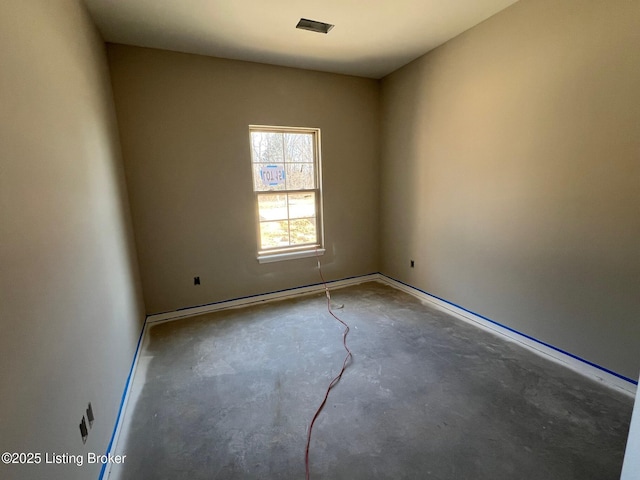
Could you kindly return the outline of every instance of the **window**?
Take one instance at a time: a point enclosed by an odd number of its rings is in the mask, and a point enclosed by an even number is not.
[[[258,258],[260,262],[267,262],[314,255],[318,252],[323,253],[322,211],[320,158],[320,133],[319,129],[259,126],[250,126],[250,138],[253,184],[256,203],[258,240]]]

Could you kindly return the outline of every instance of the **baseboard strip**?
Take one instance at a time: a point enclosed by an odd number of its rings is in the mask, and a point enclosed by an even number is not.
[[[474,313],[459,306],[400,281],[379,273],[375,273],[326,282],[331,289],[340,288],[372,281],[377,281],[398,289],[432,305],[466,322],[515,342],[535,353],[600,382],[607,386],[633,397],[637,390],[637,382],[614,372],[482,316]],[[115,452],[127,407],[131,387],[135,374],[140,352],[150,326],[161,323],[212,312],[290,298],[325,291],[322,283],[310,285],[239,298],[147,316],[138,343],[126,383],[112,436],[106,454]],[[110,470],[104,465],[100,473],[99,480],[107,480]]]
[[[147,317],[147,324],[154,324],[207,313],[233,308],[237,308],[260,303],[290,298],[302,295],[324,291],[324,287],[322,283],[315,284],[276,291],[267,293],[227,300],[200,306],[192,307],[164,313],[154,314]],[[339,288],[377,280],[381,277],[379,273],[367,274],[369,275],[356,276],[333,281],[326,282],[329,288]]]
[[[487,318],[465,309],[448,301],[380,273],[379,281],[429,303],[453,315],[462,320],[507,338],[540,355],[557,362],[577,372],[590,377],[604,384],[609,387],[620,391],[631,396],[635,396],[637,389],[637,381],[624,376],[525,334]]]
[[[138,341],[128,376],[125,385],[111,438],[105,453],[107,455],[115,453],[124,419],[127,409],[128,402],[132,384],[135,377],[139,356],[146,336],[147,326],[146,318],[145,320]],[[108,480],[111,467],[111,463],[103,463],[99,476],[99,480]]]
[[[149,327],[153,325],[193,316],[227,309],[236,308],[283,299],[291,298],[302,295],[324,291],[324,285],[321,283],[311,285],[266,293],[253,296],[244,297],[180,310],[147,316],[140,335],[130,371],[126,381],[125,386],[111,439],[105,454],[117,452],[117,447],[131,392],[131,388],[137,369],[141,349],[144,344]],[[345,287],[378,280],[381,276],[377,273],[326,282],[328,286],[332,289]],[[110,465],[104,464],[100,472],[99,480],[108,480],[110,472]]]

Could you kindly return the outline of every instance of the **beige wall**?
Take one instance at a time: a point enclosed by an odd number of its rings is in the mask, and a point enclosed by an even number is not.
[[[327,278],[342,278],[378,270],[632,378],[638,373],[640,334],[640,157],[640,3],[628,0],[522,1],[383,80],[379,112],[379,83],[372,80],[114,45],[108,47],[148,313],[157,312],[319,282],[313,258],[261,265],[256,262],[247,126],[260,123],[322,128],[327,253],[322,259]],[[0,382],[0,451],[103,452],[108,444],[144,313],[114,110],[103,44],[77,0],[5,0],[0,3],[0,299]],[[2,478],[96,478],[98,466],[1,467]],[[77,425],[88,401],[92,401],[97,416],[87,444],[82,446]],[[624,473],[635,472],[635,458],[628,455]],[[381,253],[378,249],[378,214],[381,218]],[[197,274],[203,285],[192,286]]]
[[[250,161],[248,124],[319,127],[322,133],[322,151],[326,253],[322,258],[324,274],[331,280],[378,271],[378,81],[352,77],[111,44],[108,51],[146,304],[149,314],[319,282],[315,257],[261,265],[256,261],[257,245]],[[200,276],[202,285],[193,286],[193,276]]]
[[[640,94],[640,2],[624,0],[523,0],[391,75],[382,81],[381,246],[382,272],[626,376],[635,379],[640,365]],[[414,269],[409,268],[410,259],[417,261]]]
[[[122,394],[144,318],[112,97],[104,45],[79,2],[72,0],[3,0],[0,4],[0,324],[0,451],[82,454],[105,451],[110,440]],[[44,465],[44,456],[40,465],[10,466],[0,465],[2,479],[96,479],[101,466]],[[86,445],[82,444],[78,425],[90,400],[97,416]]]

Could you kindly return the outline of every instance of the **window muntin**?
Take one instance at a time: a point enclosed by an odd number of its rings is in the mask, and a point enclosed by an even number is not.
[[[306,128],[250,126],[250,140],[253,182],[257,213],[259,256],[292,252],[297,252],[322,248],[321,197],[321,182],[319,152],[319,130]]]

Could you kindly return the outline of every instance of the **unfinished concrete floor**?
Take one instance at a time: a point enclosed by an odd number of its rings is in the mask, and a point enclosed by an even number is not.
[[[518,345],[456,319],[386,285],[374,282],[332,291],[332,299],[345,307],[335,312],[352,327],[347,342],[355,355],[341,382],[334,389],[313,430],[310,459],[312,479],[556,479],[619,479],[632,408],[632,399],[536,355]],[[324,294],[197,316],[152,327],[143,348],[117,453],[128,455],[124,465],[113,468],[110,479],[304,479],[304,452],[307,428],[330,380],[339,370],[344,357],[340,326],[327,312]]]

